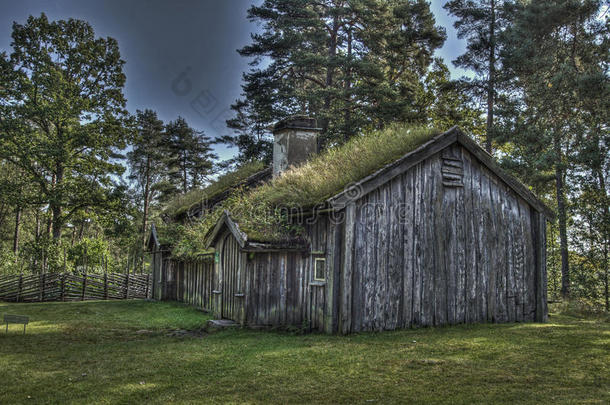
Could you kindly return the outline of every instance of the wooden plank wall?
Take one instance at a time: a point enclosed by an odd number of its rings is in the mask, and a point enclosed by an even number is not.
[[[246,323],[250,325],[291,325],[308,329],[322,331],[332,328],[332,314],[327,312],[331,306],[326,303],[333,298],[331,284],[333,268],[329,253],[329,245],[333,244],[328,238],[330,226],[327,217],[320,217],[313,223],[304,225],[309,238],[312,254],[305,252],[263,252],[248,256],[245,267],[246,315]],[[327,273],[325,282],[315,282],[313,276],[314,258],[326,258],[326,267]]]
[[[162,275],[161,268],[162,270],[163,253],[160,251],[156,251],[152,253],[152,263],[151,261],[153,278],[152,291],[152,298],[156,300],[161,300],[163,291],[162,284]]]
[[[231,319],[237,322],[242,322],[241,316],[243,303],[243,292],[241,270],[242,253],[239,244],[232,234],[228,233],[223,238],[221,243],[218,247],[220,258],[219,263],[221,299],[220,301],[221,305],[220,312],[222,318],[227,319]]]
[[[183,302],[208,311],[212,311],[212,295],[214,271],[214,263],[209,260],[199,260],[201,261],[178,262],[174,262],[173,266],[177,269],[176,274],[176,286],[177,290],[176,295],[177,301]]]
[[[257,253],[246,261],[245,271],[246,293],[246,323],[250,325],[291,325],[302,326],[308,317],[309,289],[307,281],[309,276],[309,260],[300,253],[296,252],[266,252]]]
[[[539,315],[546,310],[546,294],[537,286],[545,276],[542,242],[534,240],[544,228],[544,219],[524,201],[458,144],[422,162],[356,202],[353,224],[346,222],[345,242],[349,244],[345,255],[342,288],[341,329],[343,333],[471,322],[499,322],[532,321],[536,318],[537,302]],[[353,261],[352,275],[347,262]],[[350,226],[353,230],[353,242],[349,230]]]

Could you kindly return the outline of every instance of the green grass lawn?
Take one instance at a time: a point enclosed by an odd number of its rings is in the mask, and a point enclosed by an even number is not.
[[[234,329],[201,336],[171,337],[171,330],[200,328],[208,318],[206,314],[179,304],[136,301],[74,303],[0,304],[0,313],[29,315],[31,322],[24,337],[20,325],[11,326],[8,334],[0,330],[0,404],[166,403],[380,403],[610,403],[610,322],[552,314],[548,324],[466,325],[346,336],[298,335],[282,332]]]

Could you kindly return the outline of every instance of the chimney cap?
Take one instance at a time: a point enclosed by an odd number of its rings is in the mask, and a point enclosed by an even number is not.
[[[286,129],[304,129],[308,130],[321,131],[321,128],[317,127],[317,123],[316,119],[305,115],[293,115],[277,122],[273,128],[273,133]]]

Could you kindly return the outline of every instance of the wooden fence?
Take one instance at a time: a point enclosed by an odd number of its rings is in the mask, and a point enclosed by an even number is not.
[[[88,300],[126,299],[137,298],[143,299],[152,297],[152,276],[148,274],[124,274],[114,273],[92,274],[44,273],[40,274],[0,276],[0,301],[17,302],[71,301]]]

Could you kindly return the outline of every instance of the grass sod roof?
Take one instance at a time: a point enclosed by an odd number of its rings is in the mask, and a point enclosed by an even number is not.
[[[212,182],[209,186],[201,189],[195,189],[188,192],[173,199],[164,209],[164,214],[174,217],[180,216],[193,207],[207,200],[211,200],[230,189],[237,186],[244,181],[255,174],[265,169],[265,165],[260,161],[254,161],[245,164],[233,171],[224,174],[218,177],[216,181]]]
[[[221,204],[217,206],[199,222],[185,229],[182,238],[174,247],[174,255],[180,257],[192,257],[205,251],[206,237],[219,221],[225,210],[229,212],[241,231],[248,235],[248,241],[265,242],[277,242],[298,238],[300,228],[287,223],[281,207],[299,207],[307,209],[325,201],[350,185],[391,163],[430,140],[442,131],[419,126],[393,125],[388,128],[353,138],[344,145],[328,149],[301,166],[289,169],[281,176],[259,187],[249,190],[236,190]]]

